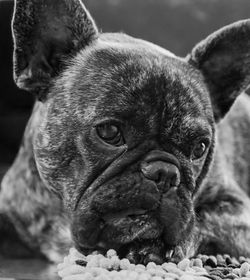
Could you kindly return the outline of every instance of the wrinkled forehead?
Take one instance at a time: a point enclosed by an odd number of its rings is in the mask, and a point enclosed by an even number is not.
[[[130,117],[144,118],[149,114],[155,114],[163,110],[170,114],[178,112],[183,114],[192,114],[192,117],[199,117],[206,112],[210,105],[208,98],[204,91],[199,81],[200,80],[199,73],[181,59],[160,49],[155,48],[149,45],[125,43],[114,42],[116,43],[106,43],[92,47],[78,54],[73,65],[74,79],[68,78],[71,87],[70,91],[74,92],[74,103],[76,98],[82,109],[90,113],[93,118],[98,111],[98,117],[132,118]]]

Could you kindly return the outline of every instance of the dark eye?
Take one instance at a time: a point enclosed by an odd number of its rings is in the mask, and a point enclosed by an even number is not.
[[[201,141],[202,142],[197,143],[194,147],[192,153],[192,159],[195,159],[193,160],[201,158],[205,153],[207,147],[205,143]]]
[[[96,128],[98,136],[104,141],[109,144],[116,146],[120,146],[124,144],[124,140],[120,129],[117,125],[108,123],[106,123],[104,124],[98,125]]]

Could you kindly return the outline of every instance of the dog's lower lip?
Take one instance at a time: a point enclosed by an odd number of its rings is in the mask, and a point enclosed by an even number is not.
[[[127,244],[137,240],[146,240],[158,238],[162,233],[163,229],[158,220],[150,213],[146,213],[146,214],[126,216],[124,217],[109,219],[106,223],[106,225],[103,230],[100,236],[100,241],[102,241],[108,246],[116,244],[118,246],[123,244]]]

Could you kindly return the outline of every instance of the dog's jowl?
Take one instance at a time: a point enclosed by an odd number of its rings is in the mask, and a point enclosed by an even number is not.
[[[174,251],[173,258],[178,259],[201,253],[228,253],[236,257],[240,255],[250,256],[250,144],[250,99],[244,92],[250,82],[250,20],[243,20],[222,28],[195,46],[185,58],[181,58],[154,44],[119,33],[100,33],[92,18],[80,0],[16,0],[13,19],[14,57],[14,78],[18,86],[36,95],[37,99],[30,119],[27,125],[21,147],[15,161],[2,181],[0,196],[0,222],[1,242],[6,243],[8,237],[15,235],[27,251],[45,256],[52,261],[60,260],[71,245],[86,254],[96,250],[103,252],[111,248],[116,249],[120,256],[128,257],[131,261],[145,263],[152,261],[162,262]]]

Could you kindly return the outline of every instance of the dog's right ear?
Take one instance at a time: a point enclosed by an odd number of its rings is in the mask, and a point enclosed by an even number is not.
[[[90,44],[97,38],[98,32],[95,24],[89,13],[80,0],[15,0],[15,9],[12,24],[12,28],[14,40],[14,78],[16,83],[20,88],[37,93],[39,97],[44,96],[51,82],[51,79],[60,73],[68,57],[74,55],[76,52]]]

